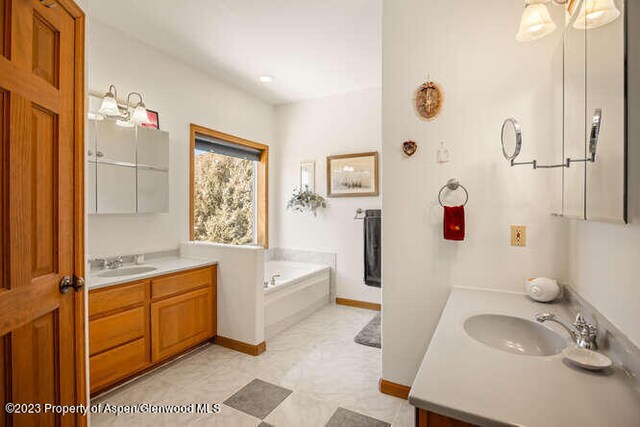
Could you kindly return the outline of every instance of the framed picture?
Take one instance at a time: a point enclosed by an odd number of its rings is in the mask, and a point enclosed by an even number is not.
[[[147,111],[148,119],[150,123],[145,123],[141,124],[141,126],[151,128],[158,130],[159,130],[159,113],[156,111],[151,110],[147,109]]]
[[[327,197],[365,197],[378,196],[379,192],[378,185],[378,152],[370,152],[368,153],[363,153],[343,155],[339,155],[327,157]]]
[[[310,161],[300,163],[300,189],[303,190],[308,187],[309,190],[315,192],[315,162]]]

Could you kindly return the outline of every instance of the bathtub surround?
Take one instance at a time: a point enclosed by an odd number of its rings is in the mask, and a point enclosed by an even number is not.
[[[142,93],[147,107],[160,113],[161,119],[161,129],[170,132],[169,214],[89,215],[87,249],[89,256],[110,256],[122,254],[148,252],[176,248],[180,242],[189,240],[189,124],[194,123],[269,145],[273,149],[274,135],[274,108],[267,103],[218,81],[208,75],[194,69],[156,49],[91,18],[91,5],[89,5],[87,30],[88,38],[88,92],[101,96],[110,84],[114,84],[124,93],[134,89]]]
[[[534,43],[523,44],[514,41],[514,17],[522,14],[522,2],[507,0],[473,0],[449,1],[396,0],[383,3],[383,113],[382,182],[384,223],[383,246],[383,379],[400,384],[411,385],[452,287],[458,285],[520,291],[527,277],[548,276],[566,282],[568,275],[568,244],[565,220],[550,216],[562,194],[550,193],[549,188],[561,189],[559,170],[535,170],[508,167],[500,151],[500,126],[506,117],[517,116],[527,131],[526,138],[533,143],[524,146],[522,155],[547,161],[558,157],[556,150],[562,137],[562,85],[557,78],[562,72],[561,30]],[[470,195],[466,211],[466,234],[464,243],[442,240],[442,210],[437,199],[439,189],[453,175],[465,183]],[[428,74],[443,86],[446,99],[442,113],[432,122],[424,122],[415,114],[413,95]],[[528,226],[527,247],[510,247],[509,227],[514,223]],[[419,149],[410,159],[403,156],[399,145],[407,139],[418,141]],[[446,164],[437,164],[438,144],[445,140],[452,159]],[[553,8],[555,13],[562,13],[562,8]]]
[[[326,265],[331,266],[331,272],[330,297],[333,302],[336,292],[337,254],[328,252],[319,252],[306,250],[302,250],[282,248],[271,248],[266,251],[266,261],[287,261]]]
[[[225,341],[231,345],[235,341],[262,349],[265,338],[264,334],[265,328],[263,279],[264,275],[264,250],[260,247],[227,245],[202,242],[189,242],[180,244],[180,255],[186,257],[205,258],[218,260],[218,335],[231,341]]]
[[[302,215],[286,210],[286,204],[293,189],[299,185],[299,166],[302,161],[315,161],[315,191],[323,196],[327,194],[326,181],[326,157],[333,155],[377,151],[381,150],[381,91],[378,87],[329,97],[279,106],[276,109],[276,123],[278,152],[275,156],[273,172],[276,177],[276,184],[272,193],[272,203],[276,211],[271,224],[278,223],[271,237],[272,247],[302,249],[312,251],[336,253],[337,263],[333,296],[380,304],[381,289],[365,286],[363,279],[363,237],[362,222],[353,220],[356,209],[381,209],[382,197],[345,197],[328,199],[328,208],[318,211],[318,218],[308,215]],[[384,164],[384,157],[379,159]]]
[[[265,265],[264,287],[265,299],[265,338],[269,340],[286,329],[298,323],[313,313],[331,302],[330,295],[331,267],[325,264],[304,263],[289,261],[267,261]]]

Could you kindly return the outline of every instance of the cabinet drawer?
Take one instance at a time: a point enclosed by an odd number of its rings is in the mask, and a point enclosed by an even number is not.
[[[147,356],[146,345],[146,340],[143,338],[91,357],[90,358],[90,377],[91,391],[93,392],[113,383],[147,367],[149,363]]]
[[[152,361],[156,362],[176,354],[212,337],[214,332],[213,317],[213,292],[210,287],[198,290],[162,300],[151,304],[152,334]]]
[[[89,316],[92,318],[111,312],[121,310],[138,305],[143,305],[146,301],[147,289],[149,281],[145,280],[128,284],[98,289],[89,292]]]
[[[156,300],[162,298],[174,295],[211,285],[215,270],[211,267],[207,267],[199,269],[183,272],[157,278],[153,278],[151,282],[151,290],[152,300]]]
[[[90,355],[94,355],[101,352],[129,342],[145,336],[147,328],[147,320],[148,316],[146,307],[142,306],[137,308],[98,318],[89,322],[89,343]]]

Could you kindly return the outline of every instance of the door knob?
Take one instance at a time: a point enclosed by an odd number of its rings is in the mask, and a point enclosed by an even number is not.
[[[59,289],[62,294],[64,294],[68,293],[70,289],[74,288],[73,281],[71,277],[69,276],[64,276],[61,280],[59,284]]]
[[[85,283],[83,278],[75,276],[72,278],[69,276],[64,276],[61,280],[59,284],[60,293],[64,294],[68,293],[70,289],[74,289],[77,292],[83,289]]]

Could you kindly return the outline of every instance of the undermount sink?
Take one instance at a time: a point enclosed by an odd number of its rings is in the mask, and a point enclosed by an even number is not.
[[[111,270],[107,270],[103,272],[97,274],[98,277],[103,277],[107,278],[114,277],[120,277],[141,274],[146,273],[157,270],[157,268],[152,266],[135,266],[131,267],[118,268]]]
[[[533,321],[511,316],[494,314],[482,314],[469,317],[464,324],[464,328],[467,334],[479,342],[499,350],[519,355],[540,356],[550,356],[560,353],[567,345],[567,340],[558,334],[544,326]]]

